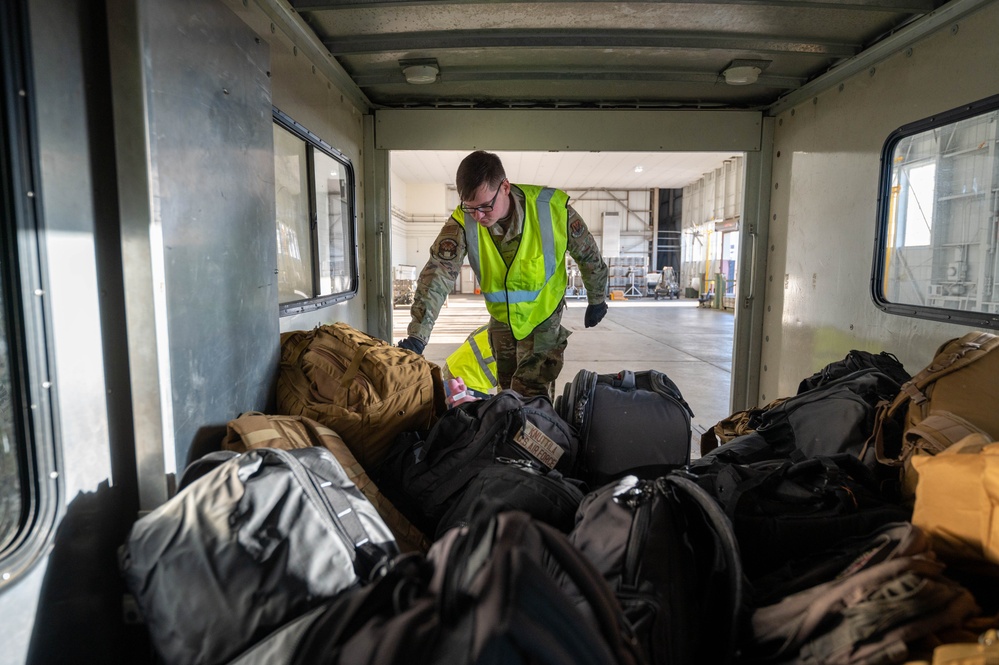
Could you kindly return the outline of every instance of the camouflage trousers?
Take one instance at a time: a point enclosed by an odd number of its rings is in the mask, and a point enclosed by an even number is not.
[[[563,358],[570,331],[561,326],[561,319],[565,306],[564,300],[551,316],[540,324],[523,340],[516,340],[508,325],[490,317],[488,332],[489,343],[496,361],[499,389],[512,389],[524,396],[547,395],[550,400],[554,398],[555,382],[563,366]]]

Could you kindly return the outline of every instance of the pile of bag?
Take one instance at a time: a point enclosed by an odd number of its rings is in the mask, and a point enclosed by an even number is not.
[[[246,414],[230,422],[221,451],[197,460],[182,475],[177,496],[137,522],[121,552],[122,571],[150,632],[157,655],[164,663],[664,663],[896,663],[974,630],[986,604],[965,587],[998,570],[999,548],[980,509],[999,498],[998,408],[985,418],[969,391],[996,401],[991,334],[950,341],[926,370],[911,378],[894,356],[855,351],[802,381],[797,394],[726,418],[701,438],[702,457],[690,460],[692,412],[675,384],[661,371],[579,372],[554,402],[509,391],[445,408],[439,370],[421,357],[339,324],[283,335],[279,403],[286,415]]]

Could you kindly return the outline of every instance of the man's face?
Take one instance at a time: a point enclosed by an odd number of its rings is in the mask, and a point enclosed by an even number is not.
[[[497,188],[491,188],[487,183],[480,186],[471,200],[462,202],[462,208],[466,214],[472,217],[481,227],[488,228],[492,226],[499,220],[507,216],[510,205],[509,196],[510,188],[509,181],[504,179]]]

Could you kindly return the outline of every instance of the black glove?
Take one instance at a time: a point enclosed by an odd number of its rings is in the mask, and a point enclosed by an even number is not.
[[[426,345],[426,342],[414,336],[409,336],[401,340],[396,344],[399,347],[422,355]]]
[[[584,321],[586,328],[590,328],[595,326],[603,319],[607,312],[608,306],[606,302],[603,302],[598,304],[589,304],[585,312]]]

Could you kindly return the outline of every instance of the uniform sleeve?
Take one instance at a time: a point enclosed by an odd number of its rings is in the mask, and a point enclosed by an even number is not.
[[[406,333],[425,341],[429,340],[435,321],[446,298],[451,291],[458,276],[466,253],[466,248],[463,229],[452,217],[446,223],[430,248],[430,258],[422,270],[418,278],[411,313],[411,320]]]
[[[608,278],[608,267],[602,258],[595,240],[582,219],[571,206],[567,206],[568,216],[568,251],[579,267],[582,280],[587,293],[587,300],[589,304],[598,304],[605,301]]]

